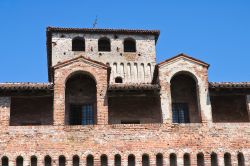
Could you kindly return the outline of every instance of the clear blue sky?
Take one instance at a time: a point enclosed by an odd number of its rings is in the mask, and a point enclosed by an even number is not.
[[[97,14],[98,18],[97,28],[125,28],[148,29],[159,29],[161,34],[157,44],[157,62],[158,62],[182,52],[206,62],[210,64],[209,73],[209,81],[250,81],[250,0],[135,0],[48,0],[0,0],[0,18],[1,22],[0,31],[0,55],[1,59],[0,72],[0,82],[47,82],[46,36],[45,33],[47,26],[75,27],[84,27],[91,28]]]

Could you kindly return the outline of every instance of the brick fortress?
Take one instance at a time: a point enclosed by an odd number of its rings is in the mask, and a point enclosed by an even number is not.
[[[127,166],[192,166],[250,166],[250,82],[208,82],[208,75],[209,64],[184,54],[180,54],[157,64],[155,48],[160,32],[156,30],[98,29],[61,28],[47,27],[47,38],[48,83],[0,83],[0,135],[0,162],[2,166]]]

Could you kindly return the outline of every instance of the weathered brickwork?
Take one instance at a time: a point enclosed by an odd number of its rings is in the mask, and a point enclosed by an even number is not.
[[[47,36],[49,79],[53,82],[45,84],[17,83],[0,83],[0,165],[19,166],[77,166],[82,165],[93,166],[140,166],[204,166],[250,166],[250,83],[208,83],[208,64],[183,54],[176,56],[158,64],[155,63],[155,44],[159,35],[159,31],[135,30],[83,29],[49,28]],[[173,122],[174,113],[173,108],[176,103],[187,104],[189,122]],[[84,110],[82,106],[79,114],[82,124],[73,124],[69,121],[73,119],[71,107],[73,105],[92,105],[94,110]],[[108,37],[111,42],[111,52],[98,52],[98,41],[99,37]],[[72,41],[73,37],[85,37],[85,51],[72,51]],[[130,53],[124,52],[123,46],[125,38],[133,38],[136,42],[136,52]],[[113,82],[117,76],[122,77],[123,83]],[[93,119],[93,124],[85,124],[84,118]],[[179,116],[184,116],[183,110],[179,110]]]

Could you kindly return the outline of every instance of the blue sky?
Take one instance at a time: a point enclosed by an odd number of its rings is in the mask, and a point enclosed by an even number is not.
[[[0,31],[0,55],[1,59],[0,72],[0,82],[47,82],[46,36],[45,33],[47,26],[73,27],[82,27],[91,28],[95,17],[98,16],[98,21],[97,28],[123,28],[146,29],[159,29],[161,34],[157,44],[157,63],[180,53],[184,53],[204,61],[210,64],[209,73],[209,81],[250,81],[250,0],[244,0],[160,0],[97,0],[21,0],[0,0],[0,18],[1,22]]]

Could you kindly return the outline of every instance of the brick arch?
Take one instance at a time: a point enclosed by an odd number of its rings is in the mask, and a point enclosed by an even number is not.
[[[67,81],[75,75],[77,74],[81,74],[89,76],[94,80],[97,85],[97,81],[96,78],[93,73],[90,72],[85,70],[77,70],[75,71],[74,71],[68,74],[64,81],[65,86],[67,82]]]
[[[178,71],[171,72],[168,78],[167,82],[169,82],[170,84],[171,81],[176,75],[183,74],[187,75],[191,77],[195,80],[197,86],[199,85],[201,81],[199,77],[194,71],[190,70],[176,70]]]

